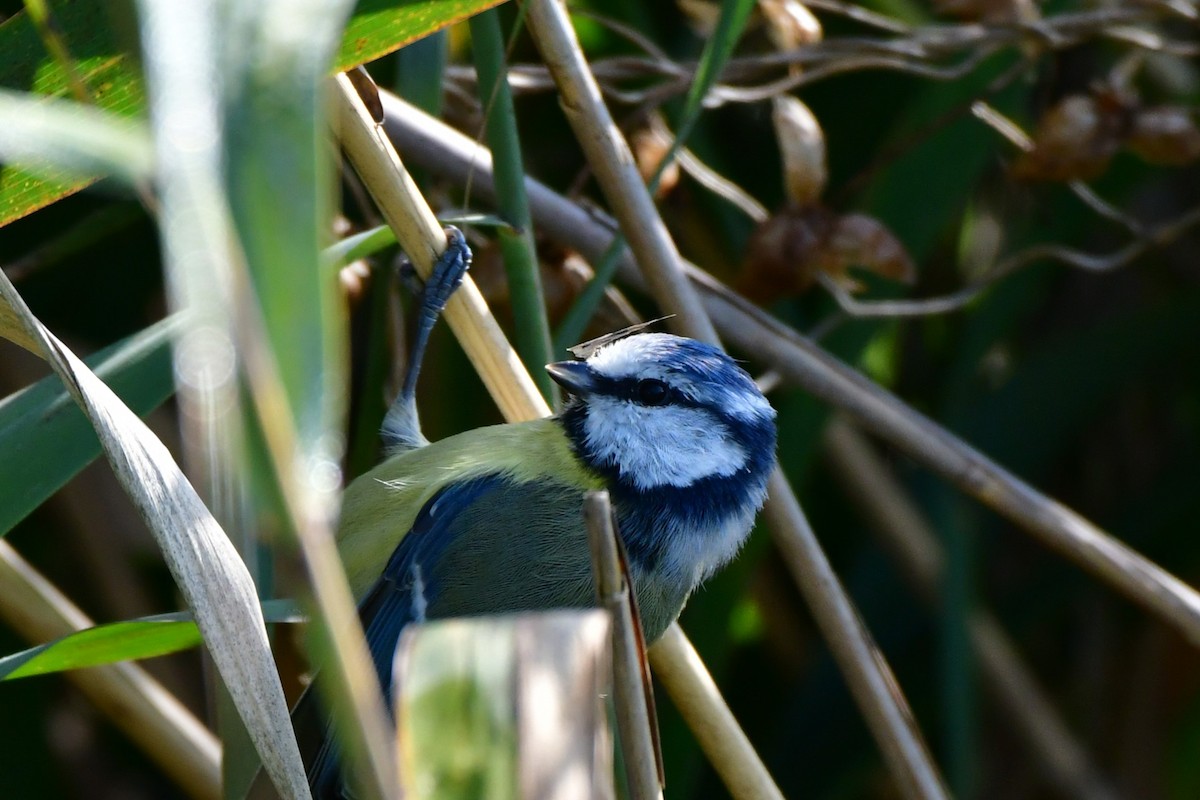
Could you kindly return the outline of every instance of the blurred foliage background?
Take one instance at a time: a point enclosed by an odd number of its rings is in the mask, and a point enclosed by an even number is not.
[[[827,181],[789,191],[769,95],[705,110],[688,142],[691,156],[756,198],[782,233],[766,245],[758,221],[683,171],[660,188],[659,205],[682,253],[1027,480],[1191,584],[1200,577],[1200,226],[1191,225],[1200,206],[1198,26],[1195,5],[1001,0],[870,0],[851,7],[823,0],[808,6],[829,42],[844,42],[843,71],[820,72],[793,93],[812,110],[827,149]],[[984,682],[966,631],[969,610],[993,611],[1116,797],[1186,798],[1200,795],[1200,658],[1175,631],[905,458],[889,454],[889,464],[929,521],[947,558],[940,609],[925,604],[827,460],[829,410],[793,388],[769,395],[780,414],[780,458],[826,550],[890,662],[956,795],[980,798],[1061,798]],[[736,563],[694,596],[681,620],[787,797],[895,797],[883,763],[787,572],[761,532]],[[140,203],[101,184],[0,227],[0,263],[39,317],[79,353],[94,352],[159,320],[165,309],[156,226]],[[86,470],[9,534],[7,539],[98,621],[174,610],[180,603],[150,539],[103,463]],[[0,683],[0,775],[6,797],[150,798],[178,792],[59,677]],[[363,471],[377,456],[374,438],[403,315],[392,276],[396,252],[384,251],[344,271],[353,323],[349,474]],[[594,65],[647,54],[642,37],[661,51],[654,58],[693,65],[711,34],[717,6],[697,0],[653,5],[618,0],[572,4],[580,39]],[[470,34],[465,22],[367,66],[377,83],[424,105],[475,139],[488,112],[475,92]],[[601,202],[551,87],[537,79],[538,52],[518,26],[508,49],[526,171],[561,192]],[[940,70],[921,75],[871,61],[866,38],[916,39],[937,24],[1004,32],[1062,17],[1126,11],[1139,17],[1086,26],[1041,49],[1016,36],[988,38],[928,60]],[[439,328],[420,390],[426,431],[432,439],[500,419],[448,332]],[[673,131],[683,100],[649,70],[632,69],[611,81],[609,103],[627,135],[653,149],[652,116]],[[669,798],[720,798],[724,791],[664,697],[659,699]],[[148,662],[147,668],[202,715],[206,714],[202,658],[194,652]],[[538,240],[553,328],[578,288],[570,254],[560,243]],[[838,306],[835,290],[846,304],[948,296],[977,281],[981,290],[947,312],[859,317]],[[492,231],[469,228],[476,250],[475,274],[504,322],[511,323]],[[736,47],[741,60],[779,53],[778,26],[763,2]],[[7,395],[41,376],[43,367],[8,343],[0,343],[0,394]],[[345,177],[338,236],[380,224],[355,177]],[[428,198],[446,215],[487,209],[467,191],[415,171]],[[833,256],[829,220],[852,214],[877,222]],[[1025,156],[989,122],[1004,118],[1034,138],[1035,150]],[[1140,241],[1144,252],[1085,270],[1064,262],[1081,252],[1102,260]],[[986,270],[1036,245],[1054,246],[1005,275],[991,278]],[[168,444],[177,426],[169,399],[148,419]],[[499,16],[506,35],[519,25],[518,8],[506,3]],[[0,623],[0,653],[27,646]],[[891,33],[849,8],[865,10],[895,23]],[[1104,206],[1083,199],[1073,180],[1085,181]],[[635,292],[628,299],[647,317],[656,312]],[[861,285],[847,302],[845,267]],[[773,77],[805,74],[777,64]],[[0,17],[22,8],[5,0]],[[1178,222],[1162,242],[1153,233]]]

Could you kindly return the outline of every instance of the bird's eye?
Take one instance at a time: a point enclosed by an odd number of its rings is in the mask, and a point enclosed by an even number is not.
[[[637,396],[640,403],[649,406],[658,406],[663,404],[667,401],[669,393],[667,385],[662,381],[655,379],[645,379],[638,382],[637,387]]]

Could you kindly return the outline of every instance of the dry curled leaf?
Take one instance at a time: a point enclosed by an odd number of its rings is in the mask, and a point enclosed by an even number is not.
[[[631,149],[643,181],[648,183],[654,176],[662,160],[668,156],[671,148],[672,138],[661,119],[655,115],[647,125],[636,130],[630,138]],[[678,183],[680,176],[680,169],[677,161],[673,159],[663,171],[656,192],[656,198],[660,199],[670,193]]]
[[[1102,174],[1121,145],[1130,127],[1132,101],[1128,97],[1107,89],[1100,89],[1086,95],[1072,95],[1065,98],[1046,112],[1039,122],[1033,137],[1033,147],[1018,157],[1013,167],[1014,177],[1029,181],[1059,181],[1088,180]]]
[[[789,95],[773,97],[773,122],[782,157],[786,195],[790,202],[797,206],[804,207],[815,203],[825,189],[828,178],[825,141],[821,127],[809,108],[801,100]]]
[[[1147,162],[1160,165],[1177,166],[1188,164],[1200,158],[1200,132],[1192,115],[1188,110],[1178,107],[1152,107],[1139,110],[1134,117],[1128,141],[1129,149]]]
[[[827,275],[848,291],[855,292],[864,287],[848,273],[853,268],[863,269],[886,278],[907,283],[915,279],[915,267],[904,246],[883,223],[866,215],[855,213],[841,215],[818,205],[803,207],[791,206],[765,220],[751,236],[738,285],[739,290],[753,301],[765,302],[806,291],[821,272]]]
[[[779,50],[784,51],[819,42],[823,37],[823,30],[821,24],[808,8],[796,0],[759,0],[758,5],[766,22],[768,36],[772,44]]]
[[[888,279],[904,283],[912,283],[915,279],[915,266],[903,245],[881,221],[867,215],[851,213],[837,219],[822,254],[821,269],[850,291],[858,291],[864,287],[848,275],[850,267],[861,268]]]

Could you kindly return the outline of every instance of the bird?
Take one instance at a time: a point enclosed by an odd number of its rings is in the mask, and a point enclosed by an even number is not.
[[[419,336],[402,392],[385,420],[382,434],[391,456],[345,488],[337,542],[380,682],[390,708],[392,659],[401,631],[411,623],[465,615],[593,606],[596,602],[583,511],[584,493],[605,488],[609,492],[647,642],[654,642],[678,616],[691,592],[736,555],[754,526],[776,458],[775,412],[748,373],[730,356],[710,344],[666,333],[625,331],[571,349],[577,358],[546,365],[549,376],[565,390],[567,400],[558,414],[544,419],[476,428],[429,444],[420,431],[413,395],[423,344]],[[315,797],[342,797],[335,752],[327,740],[309,773]],[[427,285],[423,321],[430,324],[469,261],[469,252]]]

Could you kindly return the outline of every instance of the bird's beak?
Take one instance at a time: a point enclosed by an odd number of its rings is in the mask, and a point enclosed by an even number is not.
[[[576,361],[565,361],[548,364],[545,368],[551,378],[570,393],[579,397],[584,397],[592,393],[595,388],[595,381],[591,371],[585,363]]]

